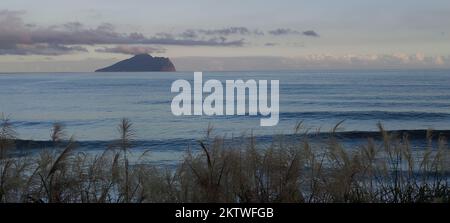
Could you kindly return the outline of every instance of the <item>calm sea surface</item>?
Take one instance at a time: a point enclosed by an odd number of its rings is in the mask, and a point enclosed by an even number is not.
[[[291,133],[296,122],[303,120],[307,127],[326,131],[341,120],[345,120],[342,131],[376,131],[376,123],[381,122],[390,130],[407,130],[432,128],[443,130],[450,130],[450,70],[437,70],[417,71],[309,71],[285,72],[203,72],[203,81],[210,79],[226,80],[231,79],[280,80],[280,123],[274,127],[259,127],[260,117],[236,116],[174,116],[171,112],[171,100],[176,94],[170,92],[171,83],[177,79],[188,79],[192,84],[193,72],[161,73],[60,73],[0,74],[0,111],[11,118],[21,139],[48,140],[52,123],[60,122],[65,125],[68,133],[80,141],[105,141],[117,138],[116,127],[122,117],[128,117],[134,124],[137,140],[157,142],[161,145],[178,145],[179,141],[197,139],[203,137],[209,124],[213,126],[217,134],[238,135],[251,132],[255,135],[271,135],[281,133]]]
[[[290,133],[297,121],[303,120],[305,124],[313,129],[320,128],[325,131],[341,120],[345,120],[342,131],[370,131],[376,129],[376,123],[380,121],[390,130],[405,129],[450,129],[450,70],[438,71],[315,71],[283,72],[205,72],[202,80],[213,79],[225,80],[230,79],[280,80],[280,123],[274,127],[259,127],[260,117],[236,116],[174,116],[171,112],[171,100],[177,94],[169,92],[172,82],[177,79],[193,80],[193,73],[188,72],[166,73],[47,73],[25,74],[0,74],[0,111],[12,119],[21,139],[48,140],[52,123],[60,122],[66,125],[68,133],[73,134],[79,140],[111,140],[117,137],[116,127],[122,117],[127,117],[133,121],[136,131],[136,137],[141,140],[194,139],[203,136],[208,125],[213,125],[217,133],[229,135],[252,131],[256,135],[267,135],[281,133]]]

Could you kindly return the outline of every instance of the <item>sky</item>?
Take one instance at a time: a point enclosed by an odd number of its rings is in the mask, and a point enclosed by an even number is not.
[[[0,72],[51,72],[90,71],[142,52],[171,58],[178,70],[255,70],[298,69],[403,68],[408,69],[421,68],[450,68],[450,0],[421,1],[417,0],[381,0],[373,1],[351,0],[334,1],[316,0],[312,1],[290,0],[271,1],[259,0],[238,1],[234,0],[223,1],[207,0],[185,1],[178,0],[166,1],[132,0],[87,0],[67,1],[45,0],[36,1],[14,0],[1,0],[0,5]]]

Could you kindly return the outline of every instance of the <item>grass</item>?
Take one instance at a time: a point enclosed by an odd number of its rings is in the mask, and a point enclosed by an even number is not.
[[[167,169],[146,163],[129,163],[129,154],[133,144],[134,131],[132,123],[124,118],[118,126],[118,141],[96,156],[76,151],[76,142],[71,138],[67,139],[63,125],[55,123],[51,136],[53,147],[45,150],[37,156],[14,157],[9,154],[14,148],[17,135],[8,119],[3,116],[0,130],[0,202],[61,202],[106,203],[177,202],[224,202],[257,203],[274,202],[293,203],[350,202],[403,203],[426,202],[450,202],[449,179],[450,159],[447,139],[441,136],[434,136],[431,130],[427,132],[427,148],[423,151],[412,150],[408,134],[398,135],[386,131],[380,123],[378,127],[382,138],[381,142],[368,138],[365,145],[355,148],[344,148],[335,135],[340,124],[336,125],[327,138],[318,145],[310,143],[308,135],[300,122],[294,129],[294,133],[298,136],[296,141],[283,140],[283,135],[272,141],[270,145],[258,143],[255,137],[250,136],[243,138],[244,142],[234,143],[230,140],[212,134],[212,129],[208,128],[206,137],[198,142],[198,152],[187,151],[183,160],[173,169]]]

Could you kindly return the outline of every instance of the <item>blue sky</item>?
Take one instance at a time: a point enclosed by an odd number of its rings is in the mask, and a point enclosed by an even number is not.
[[[450,67],[450,0],[421,1],[417,0],[375,1],[348,0],[344,1],[296,1],[292,0],[272,1],[253,0],[241,1],[155,1],[141,0],[65,1],[43,0],[39,1],[1,0],[0,5],[0,63],[4,71],[21,70],[33,71],[36,67],[40,70],[50,64],[57,70],[70,61],[77,71],[88,71],[95,65],[129,57],[133,53],[146,52],[158,56],[168,56],[182,64],[195,64],[185,69],[202,69],[202,66],[188,57],[216,58],[256,58],[277,57],[280,62],[286,61],[293,68],[313,64],[319,67],[380,67],[421,68]],[[234,68],[231,62],[229,69]]]

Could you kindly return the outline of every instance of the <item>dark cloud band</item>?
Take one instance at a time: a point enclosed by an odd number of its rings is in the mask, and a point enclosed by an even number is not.
[[[313,37],[321,37],[315,31],[311,30],[301,32],[299,31],[287,28],[279,28],[277,29],[276,29],[268,31],[269,33],[270,34],[275,36],[290,35],[301,35]]]
[[[22,19],[23,12],[9,11],[5,10],[0,12],[0,55],[10,54],[15,55],[25,55],[29,54],[46,55],[58,55],[87,50],[77,45],[135,44],[175,45],[188,46],[244,46],[244,39],[230,40],[226,37],[222,36],[206,38],[196,38],[185,36],[159,35],[148,37],[140,33],[121,33],[117,32],[112,24],[105,23],[95,28],[86,28],[82,23],[69,23],[47,27],[42,27],[31,24],[26,24]],[[231,30],[231,32],[243,32],[243,30]],[[217,33],[227,33],[223,30]]]
[[[255,29],[250,29],[245,27],[235,26],[219,29],[188,29],[180,33],[158,33],[152,36],[147,36],[141,33],[136,32],[132,33],[122,33],[116,31],[114,25],[107,23],[102,24],[94,28],[86,27],[81,23],[77,22],[73,22],[45,27],[34,24],[25,23],[22,18],[25,12],[21,11],[14,11],[4,10],[0,12],[0,55],[60,55],[88,51],[83,46],[89,45],[93,46],[102,45],[117,45],[117,47],[108,47],[97,49],[96,52],[103,52],[133,54],[133,52],[163,52],[162,48],[138,46],[132,47],[129,45],[160,45],[193,46],[236,47],[241,47],[247,44],[243,36],[263,36],[265,32]],[[269,34],[278,36],[285,35],[301,35],[313,37],[320,37],[315,31],[311,30],[302,32],[287,28],[281,28],[268,31]],[[273,46],[277,43],[272,43],[265,46]]]

